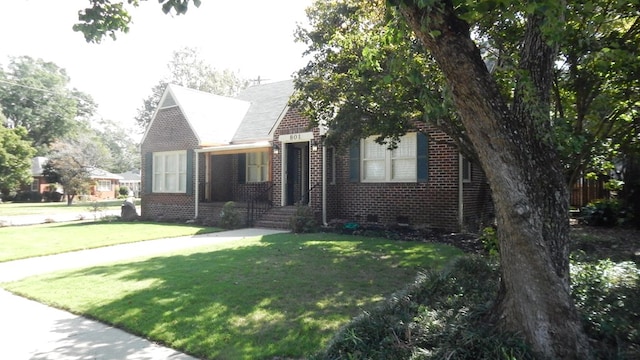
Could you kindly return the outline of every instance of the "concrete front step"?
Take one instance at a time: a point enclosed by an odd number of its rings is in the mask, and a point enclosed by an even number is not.
[[[290,220],[292,216],[296,213],[296,208],[292,206],[287,206],[285,207],[276,207],[271,209],[266,213],[257,221],[254,224],[255,227],[265,228],[282,229],[290,229]]]

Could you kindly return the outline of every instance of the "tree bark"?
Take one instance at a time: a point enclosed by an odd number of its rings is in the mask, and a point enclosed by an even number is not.
[[[539,26],[543,19],[532,16],[529,20],[522,47],[520,72],[523,76],[516,87],[512,107],[508,106],[482,59],[479,50],[471,38],[468,24],[457,17],[450,1],[441,1],[429,8],[421,8],[416,5],[400,5],[399,9],[417,36],[439,65],[445,76],[461,119],[490,183],[496,210],[501,259],[502,285],[496,308],[499,324],[508,330],[521,334],[540,357],[551,359],[580,359],[591,358],[589,345],[570,295],[568,249],[569,235],[568,192],[559,158],[551,140],[549,117],[549,101],[554,51],[543,40]]]

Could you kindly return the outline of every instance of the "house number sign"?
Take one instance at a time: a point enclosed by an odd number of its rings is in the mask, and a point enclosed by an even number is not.
[[[313,137],[313,132],[306,132],[302,133],[298,133],[284,134],[279,136],[278,140],[285,143],[292,142],[298,142],[309,141],[314,138]]]

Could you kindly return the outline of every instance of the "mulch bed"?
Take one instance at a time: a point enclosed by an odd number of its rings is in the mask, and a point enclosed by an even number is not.
[[[574,224],[571,228],[571,240],[570,249],[572,253],[579,253],[588,259],[610,259],[614,261],[633,261],[640,264],[640,230],[621,227],[603,227]],[[452,233],[436,229],[426,228],[418,229],[400,226],[387,226],[376,224],[369,224],[339,223],[326,230],[357,235],[370,236],[377,236],[404,241],[421,241],[433,243],[443,243],[458,247],[467,253],[480,254],[486,254],[479,234],[459,233]]]

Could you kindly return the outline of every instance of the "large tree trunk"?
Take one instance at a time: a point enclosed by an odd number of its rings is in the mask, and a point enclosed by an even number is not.
[[[471,39],[468,24],[456,17],[451,1],[444,1],[436,12],[410,5],[401,5],[400,10],[417,36],[438,63],[446,78],[459,114],[491,186],[496,209],[501,258],[502,286],[496,309],[500,325],[511,331],[521,334],[541,357],[552,359],[584,359],[590,357],[589,345],[570,295],[568,252],[569,233],[568,210],[568,192],[558,156],[551,142],[548,108],[551,85],[551,68],[555,53],[542,39],[539,27],[542,18],[530,17],[521,54],[521,71],[528,81],[521,81],[514,94],[514,102],[510,109],[481,58],[480,52]]]

